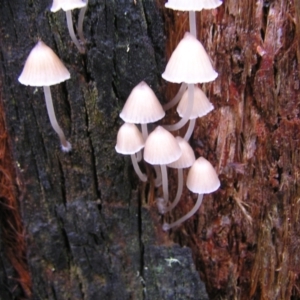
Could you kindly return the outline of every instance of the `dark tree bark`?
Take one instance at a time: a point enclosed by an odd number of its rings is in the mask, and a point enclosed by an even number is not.
[[[163,233],[156,209],[147,204],[149,186],[140,186],[128,159],[117,154],[114,149],[117,131],[122,123],[118,115],[132,88],[143,79],[160,95],[161,73],[165,64],[165,42],[162,12],[154,1],[90,1],[84,24],[84,30],[87,41],[87,55],[80,55],[71,41],[67,30],[65,13],[61,11],[55,14],[48,11],[52,1],[5,1],[1,4],[0,15],[1,41],[0,45],[1,61],[1,76],[7,128],[10,137],[17,176],[17,193],[22,207],[22,219],[26,233],[27,251],[27,260],[32,282],[32,299],[208,299],[205,289],[193,264],[190,248],[182,248],[170,242]],[[72,153],[67,154],[60,151],[58,138],[51,127],[47,115],[42,89],[22,86],[17,80],[27,56],[39,38],[52,48],[60,57],[71,73],[71,80],[51,87],[57,118],[73,147]],[[0,290],[2,299],[7,300],[17,296],[12,289]],[[1,271],[1,282],[11,280]]]
[[[62,11],[55,14],[49,13],[50,1],[12,1],[4,0],[0,9],[0,41],[2,94],[16,174],[16,192],[21,205],[21,214],[26,234],[28,266],[31,274],[32,299],[208,299],[199,275],[205,283],[210,299],[296,299],[300,297],[299,268],[299,216],[300,132],[299,109],[300,1],[226,0],[218,10],[198,12],[198,36],[211,56],[219,75],[216,81],[202,86],[216,108],[207,116],[198,120],[191,142],[197,156],[204,156],[216,167],[222,184],[219,191],[210,196],[206,196],[198,214],[170,234],[163,233],[161,229],[162,222],[155,206],[153,182],[143,185],[137,180],[128,159],[116,154],[114,149],[117,130],[122,123],[118,115],[132,88],[143,79],[151,85],[161,100],[169,99],[175,90],[160,79],[167,61],[165,52],[170,55],[188,28],[187,14],[167,11],[163,8],[164,1],[90,1],[84,29],[87,40],[87,54],[80,55],[68,36],[65,15]],[[28,54],[39,37],[53,48],[71,72],[71,79],[62,84],[51,87],[58,119],[73,147],[71,154],[61,153],[59,142],[48,121],[42,90],[20,85],[17,80]],[[14,270],[5,256],[5,237],[0,244],[0,261],[3,265],[0,281],[10,289],[0,288],[0,298],[7,300],[20,295],[20,289],[14,290],[11,282]],[[185,190],[179,207],[166,218],[171,221],[186,213],[194,204],[195,196]],[[170,195],[176,194],[176,172],[170,171]],[[175,112],[168,115],[168,122],[178,118]],[[144,166],[150,175],[150,168]]]

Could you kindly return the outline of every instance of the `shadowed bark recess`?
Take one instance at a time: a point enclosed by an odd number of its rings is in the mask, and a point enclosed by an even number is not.
[[[140,186],[128,158],[117,154],[114,149],[117,131],[122,123],[118,115],[132,88],[144,79],[160,96],[161,74],[165,65],[165,40],[162,13],[154,1],[90,1],[84,24],[84,32],[87,42],[85,55],[80,55],[68,35],[65,13],[61,11],[54,14],[49,11],[51,1],[13,1],[3,0],[0,7],[1,61],[0,69],[7,128],[11,143],[17,177],[15,182],[21,182],[24,189],[17,188],[17,195],[22,207],[22,219],[26,233],[27,260],[32,282],[32,299],[207,299],[205,288],[193,264],[190,248],[181,248],[167,240],[161,229],[161,224],[156,208],[147,204],[149,186]],[[56,52],[71,73],[71,79],[58,85],[52,86],[51,90],[58,121],[72,145],[72,152],[66,154],[61,151],[58,139],[49,122],[42,89],[22,86],[17,80],[26,58],[38,39],[42,40]],[[4,300],[15,297],[20,298],[16,289],[0,289],[0,298]],[[8,274],[0,271],[0,283],[12,280]]]

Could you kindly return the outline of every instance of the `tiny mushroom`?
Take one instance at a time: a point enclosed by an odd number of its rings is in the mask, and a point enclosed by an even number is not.
[[[192,110],[194,98],[194,85],[197,83],[209,82],[215,79],[218,75],[213,68],[209,57],[201,43],[192,35],[187,32],[174,51],[171,56],[162,77],[169,82],[180,83],[184,82],[188,84],[188,95],[189,103],[181,120],[175,124],[171,125],[166,125],[163,127],[170,131],[178,130],[186,124],[190,117]]]
[[[51,95],[50,86],[64,81],[70,78],[70,73],[50,47],[49,47],[40,40],[36,45],[31,51],[26,61],[22,72],[18,79],[21,84],[32,86],[43,86],[45,97],[48,115],[52,126],[58,135],[60,139],[61,145],[63,151],[68,152],[71,150],[71,144],[67,141],[63,132],[58,123],[56,118]]]
[[[135,153],[136,155],[140,150],[144,148],[145,143],[141,133],[135,125],[130,123],[124,123],[120,128],[117,135],[117,142],[115,148],[117,153],[125,155],[131,155],[131,158],[134,169],[141,181],[146,182],[148,177],[144,174],[143,174],[139,167]]]
[[[190,118],[189,126],[185,135],[184,138],[187,142],[189,140],[193,132],[196,120],[198,117],[202,117],[204,116],[214,109],[213,105],[208,99],[204,93],[199,87],[195,85],[193,106]],[[185,112],[189,102],[188,101],[188,95],[187,90],[183,95],[177,107],[177,111],[180,117],[183,117],[184,113]]]
[[[193,192],[198,194],[198,198],[196,203],[192,210],[178,220],[170,224],[166,223],[163,226],[163,230],[167,231],[172,228],[179,225],[195,214],[201,205],[203,197],[203,194],[211,193],[217,190],[220,186],[220,182],[215,170],[208,160],[200,156],[194,163],[189,171],[187,179],[187,188]]]
[[[70,12],[74,9],[87,7],[86,6],[87,4],[88,3],[82,0],[53,0],[53,3],[50,10],[53,12],[57,12],[58,10],[62,9],[66,12],[67,24],[70,36],[72,40],[78,49],[80,53],[84,53],[85,49],[81,46],[75,34],[73,24],[72,17],[72,13]],[[82,28],[82,24],[79,24],[78,32],[79,36],[83,37]],[[81,16],[83,22],[84,15],[85,11],[84,10],[83,16]],[[84,42],[84,38],[83,41],[81,42]]]
[[[155,122],[161,119],[166,115],[159,101],[151,88],[147,84],[146,82],[142,81],[138,85],[134,87],[129,96],[120,114],[121,119],[122,119],[126,122],[137,124],[141,124],[142,132],[145,142],[148,136],[147,124]]]
[[[182,152],[180,147],[177,141],[174,136],[162,127],[158,126],[149,136],[146,141],[144,151],[144,160],[152,165],[160,165],[161,167],[163,193],[164,202],[167,203],[169,198],[168,194],[168,186],[167,169],[166,165],[171,163],[177,160],[181,156]]]
[[[181,197],[183,189],[183,169],[191,167],[195,161],[195,156],[193,150],[187,141],[186,141],[182,138],[178,136],[177,135],[176,140],[177,140],[182,152],[182,154],[179,158],[179,159],[167,165],[167,167],[172,168],[176,168],[178,171],[178,177],[177,192],[174,200],[171,205],[170,205],[161,211],[159,212],[164,213],[171,211],[178,203]],[[160,204],[159,209],[161,209],[162,208]]]

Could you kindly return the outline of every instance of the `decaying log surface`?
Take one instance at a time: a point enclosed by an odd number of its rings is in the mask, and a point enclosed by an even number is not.
[[[32,299],[123,299],[207,299],[205,288],[193,263],[191,250],[172,243],[162,231],[159,216],[155,207],[148,202],[148,186],[140,186],[128,159],[117,154],[114,149],[117,131],[122,123],[118,115],[132,88],[143,79],[159,94],[162,81],[160,75],[165,65],[165,39],[162,12],[154,1],[90,1],[84,24],[84,30],[87,41],[87,55],[80,55],[68,35],[65,13],[61,11],[55,14],[50,12],[51,0],[31,1],[11,1],[5,0],[1,3],[0,14],[1,41],[0,45],[2,93],[7,125],[17,177],[15,181],[17,197],[20,201],[27,245],[27,260],[32,282]],[[22,86],[17,80],[27,56],[39,38],[52,48],[60,57],[71,73],[71,80],[51,87],[57,118],[73,148],[71,154],[61,153],[59,141],[48,120],[42,89]],[[21,274],[14,274],[8,260],[1,265],[0,280],[0,299],[5,300],[22,297],[18,289],[12,287],[23,280]],[[25,290],[23,297],[30,298],[30,292]],[[3,253],[1,242],[0,246],[1,258]],[[1,239],[5,240],[1,230]]]
[[[4,0],[0,9],[0,68],[7,127],[17,174],[17,195],[21,202],[23,223],[26,231],[27,261],[31,276],[33,299],[208,299],[197,272],[201,275],[211,299],[296,299],[300,297],[299,266],[299,229],[298,221],[300,197],[299,182],[300,165],[299,160],[300,132],[299,109],[300,1],[226,0],[218,10],[198,12],[198,36],[211,56],[219,76],[215,82],[201,86],[215,106],[215,110],[205,117],[198,120],[191,142],[197,156],[204,156],[217,168],[222,184],[220,190],[212,195],[207,195],[198,214],[179,228],[166,235],[161,231],[161,221],[153,200],[153,185],[143,185],[138,182],[128,159],[116,154],[114,148],[117,130],[122,123],[118,115],[131,89],[143,79],[151,85],[161,100],[171,97],[172,90],[160,77],[166,63],[165,48],[170,55],[188,27],[187,14],[163,10],[163,0],[157,6],[154,1],[138,0],[111,1],[90,0],[84,30],[88,42],[86,55],[80,55],[68,36],[65,15],[62,11],[52,15],[49,10],[51,1],[12,1]],[[27,56],[39,37],[53,48],[71,72],[72,78],[64,83],[51,87],[58,119],[73,147],[71,154],[63,154],[59,148],[59,142],[48,121],[42,90],[20,85],[17,80]],[[20,289],[14,289],[14,272],[9,262],[4,256],[1,241],[0,248],[2,267],[0,279],[10,289],[0,287],[0,298],[4,300],[20,296]],[[193,206],[196,197],[185,189],[183,198],[175,212],[167,216],[168,220],[176,219]],[[176,172],[171,170],[170,194],[176,194]],[[196,272],[188,246],[192,249]],[[177,115],[173,112],[168,120],[176,119]]]
[[[279,0],[275,1],[245,1],[225,0],[223,5],[216,11],[204,11],[198,14],[198,36],[211,56],[219,75],[216,81],[202,86],[215,106],[215,110],[205,117],[198,120],[196,129],[192,138],[192,145],[198,156],[203,156],[210,160],[217,169],[222,183],[221,189],[211,196],[205,196],[202,206],[197,216],[173,233],[174,240],[192,247],[195,261],[212,299],[296,299],[300,296],[299,267],[299,226],[300,192],[299,182],[300,162],[299,148],[300,144],[299,42],[300,34],[300,2]],[[169,17],[174,29],[167,38],[170,42],[168,47],[170,53],[181,38],[188,25],[186,13],[176,13]],[[185,200],[173,215],[174,219],[186,212],[193,206],[195,199],[186,191]]]

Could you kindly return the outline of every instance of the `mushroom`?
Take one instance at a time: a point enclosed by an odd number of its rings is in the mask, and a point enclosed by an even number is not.
[[[58,123],[56,118],[51,95],[50,86],[64,81],[70,78],[70,73],[50,47],[49,47],[40,40],[36,45],[31,51],[26,61],[22,72],[18,79],[21,84],[32,86],[43,86],[45,97],[48,115],[52,126],[58,135],[60,139],[61,145],[63,151],[68,152],[71,150],[71,144],[67,141],[63,132]]]
[[[176,197],[175,198],[171,205],[167,207],[162,207],[164,203],[161,202],[161,200],[157,200],[159,204],[158,207],[161,213],[166,213],[172,210],[178,203],[181,197],[183,189],[183,170],[184,168],[188,168],[192,166],[195,160],[195,156],[193,150],[187,141],[186,141],[182,138],[178,136],[177,135],[176,139],[181,149],[182,153],[182,154],[179,159],[167,165],[167,167],[172,168],[176,168],[178,172],[178,180]]]
[[[214,109],[213,105],[208,99],[202,90],[197,86],[195,86],[193,107],[191,112],[189,126],[185,135],[184,138],[187,142],[189,140],[191,136],[195,126],[196,118],[204,116]],[[183,117],[184,113],[185,112],[189,102],[188,101],[188,94],[189,93],[185,92],[182,97],[177,107],[177,111],[180,117]]]
[[[211,64],[210,59],[201,43],[190,33],[186,32],[183,39],[180,42],[172,54],[166,67],[165,71],[162,75],[163,78],[169,82],[178,83],[184,82],[188,84],[189,103],[181,120],[175,124],[171,125],[166,125],[163,127],[170,131],[174,131],[179,129],[185,125],[189,119],[192,111],[194,95],[194,84],[199,83],[208,82],[214,80],[218,75],[213,68]]]
[[[81,46],[75,34],[73,26],[71,9],[72,10],[78,8],[82,8],[86,6],[87,4],[88,3],[82,0],[53,0],[53,2],[52,6],[50,10],[53,12],[57,12],[59,9],[63,9],[66,13],[67,24],[70,36],[72,40],[78,49],[80,53],[84,53],[85,49]],[[79,27],[79,31],[83,29]],[[83,36],[82,32],[80,32],[80,36],[81,34]],[[84,38],[83,41],[84,43]]]
[[[187,181],[187,188],[193,192],[198,194],[198,198],[196,203],[192,210],[182,217],[176,221],[170,224],[166,223],[163,224],[163,230],[166,231],[174,227],[179,225],[195,214],[200,207],[203,199],[203,194],[211,193],[217,190],[220,186],[220,182],[215,170],[208,160],[202,157],[200,157],[195,161],[190,170],[188,174]]]
[[[155,122],[161,119],[166,115],[159,101],[151,88],[147,84],[146,82],[142,81],[138,85],[134,87],[129,96],[119,116],[126,122],[137,124],[141,124],[141,127],[144,140],[146,141],[148,136],[148,131],[147,124]],[[159,168],[155,166],[156,177],[155,182],[155,186],[161,186],[161,174]]]
[[[151,88],[147,84],[146,82],[142,81],[138,85],[134,87],[129,96],[120,114],[121,119],[122,119],[126,122],[137,124],[141,124],[142,132],[144,140],[146,141],[148,134],[147,124],[155,122],[161,119],[166,115],[159,101]]]
[[[178,143],[174,136],[162,127],[159,126],[150,134],[145,143],[144,154],[144,160],[152,165],[160,165],[161,169],[162,178],[163,196],[164,202],[167,203],[169,196],[168,188],[167,169],[166,165],[171,163],[177,160],[181,156],[182,152]]]
[[[131,158],[134,169],[141,181],[146,182],[148,177],[144,174],[143,174],[139,167],[136,156],[135,154],[141,150],[145,146],[144,140],[141,133],[135,125],[130,123],[124,123],[120,128],[117,135],[117,143],[115,147],[117,153],[125,155],[131,155]]]
[[[195,11],[200,11],[203,9],[212,9],[217,7],[221,5],[223,1],[217,0],[169,0],[165,5],[165,7],[175,10],[185,11],[189,11],[189,19],[190,31],[196,38],[196,20]]]

